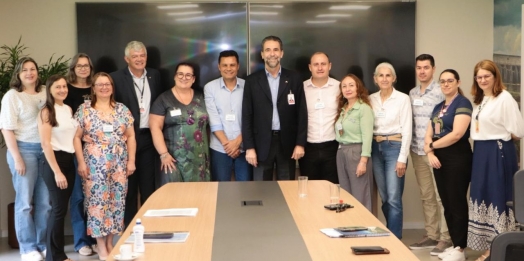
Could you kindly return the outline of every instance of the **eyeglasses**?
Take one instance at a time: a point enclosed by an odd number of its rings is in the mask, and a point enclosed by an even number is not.
[[[440,85],[445,85],[446,83],[450,84],[454,82],[456,80],[454,79],[446,79],[448,80],[443,79],[439,81]]]
[[[492,74],[487,74],[485,75],[478,75],[473,78],[477,81],[482,81],[482,79],[487,80],[491,79],[489,78],[493,76]]]
[[[176,77],[179,79],[181,79],[186,78],[184,79],[189,80],[193,78],[195,76],[192,74],[185,74],[181,72],[177,72],[179,73],[176,73]]]
[[[75,68],[80,70],[82,69],[86,69],[90,68],[90,65],[87,64],[83,65],[78,64],[74,67],[77,67]]]
[[[99,88],[104,87],[110,87],[113,85],[110,83],[99,83],[94,85],[97,87],[101,87]]]

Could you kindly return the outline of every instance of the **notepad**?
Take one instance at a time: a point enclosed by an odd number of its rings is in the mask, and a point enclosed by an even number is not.
[[[163,217],[184,216],[191,216],[195,217],[198,212],[198,208],[173,208],[171,209],[156,209],[158,210],[151,209],[146,211],[144,215],[146,217]]]
[[[345,238],[366,237],[374,237],[389,236],[390,232],[381,228],[377,227],[368,227],[368,229],[366,230],[347,232],[342,232],[337,230],[333,228],[328,228],[320,229],[320,231],[329,237],[336,238]]]

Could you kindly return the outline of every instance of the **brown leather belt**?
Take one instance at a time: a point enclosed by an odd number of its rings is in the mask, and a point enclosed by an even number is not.
[[[380,135],[376,135],[373,137],[376,142],[380,142],[389,140],[390,141],[397,141],[401,142],[402,140],[402,135],[400,134],[393,134],[391,135],[386,135],[384,136]]]

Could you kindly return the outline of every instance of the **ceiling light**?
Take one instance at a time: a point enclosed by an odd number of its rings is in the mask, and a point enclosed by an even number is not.
[[[334,23],[337,21],[335,20],[328,20],[318,21],[314,20],[312,21],[306,21],[307,24],[321,24]]]
[[[331,10],[366,10],[370,8],[371,8],[371,6],[363,5],[339,5],[337,6],[332,6],[328,9]]]
[[[320,14],[316,16],[317,18],[334,17],[350,17],[353,15],[349,14]]]
[[[204,16],[199,16],[195,17],[181,18],[175,19],[175,21],[190,21],[203,20],[207,18]]]
[[[249,13],[249,14],[254,15],[260,15],[271,16],[278,15],[278,12],[264,12],[252,11],[250,12]]]
[[[180,9],[191,8],[195,8],[199,7],[198,4],[181,4],[177,5],[167,5],[157,6],[158,9],[163,9],[161,10],[168,9]]]
[[[186,12],[171,12],[166,14],[169,16],[176,16],[187,15],[200,14],[204,12],[202,11],[188,11]]]
[[[257,7],[272,8],[282,8],[285,6],[281,5],[253,5],[251,6],[252,8]]]

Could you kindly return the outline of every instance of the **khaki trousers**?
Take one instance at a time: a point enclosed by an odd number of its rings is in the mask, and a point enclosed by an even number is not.
[[[433,169],[430,164],[426,155],[419,155],[411,151],[411,156],[415,172],[416,179],[419,186],[425,221],[425,229],[429,238],[436,240],[449,242],[451,241],[444,215],[442,203],[435,184],[433,173]]]

